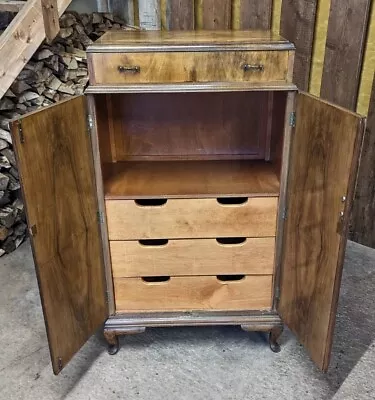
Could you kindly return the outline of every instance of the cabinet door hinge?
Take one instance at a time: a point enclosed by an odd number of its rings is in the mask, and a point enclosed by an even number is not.
[[[88,114],[87,117],[88,128],[88,132],[90,135],[93,128],[93,119],[91,114]]]
[[[287,219],[287,209],[285,206],[282,211],[282,219],[285,220]]]
[[[281,288],[277,287],[275,289],[275,298],[278,302],[280,299],[280,289]]]
[[[289,116],[289,124],[291,127],[295,127],[296,125],[296,112],[291,112]]]
[[[102,224],[104,223],[104,217],[103,212],[99,211],[97,213],[97,218],[99,223]]]
[[[22,124],[20,120],[18,123],[18,132],[21,145],[22,144],[26,143],[25,142],[24,133],[23,134]]]
[[[109,290],[108,292],[108,289],[105,293],[106,297],[106,301],[108,305],[110,302]]]

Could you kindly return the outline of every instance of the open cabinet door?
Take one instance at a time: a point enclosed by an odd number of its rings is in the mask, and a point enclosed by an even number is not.
[[[292,140],[287,195],[287,217],[285,222],[278,310],[283,320],[309,352],[315,363],[323,370],[327,370],[329,364],[346,241],[349,215],[354,189],[365,123],[363,118],[356,114],[304,93],[299,93],[297,97],[296,112],[296,125]]]
[[[28,221],[50,350],[54,374],[58,374],[71,358],[104,321],[108,314],[105,293],[104,271],[97,213],[98,209],[94,177],[93,158],[87,126],[86,100],[83,95],[22,117],[12,125],[13,140],[16,150],[24,198],[27,208]]]

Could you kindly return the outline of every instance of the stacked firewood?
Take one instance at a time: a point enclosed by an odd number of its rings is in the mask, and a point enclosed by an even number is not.
[[[67,12],[60,19],[60,33],[51,45],[44,42],[26,65],[3,98],[0,99],[0,255],[11,252],[19,246],[27,235],[27,228],[24,207],[21,196],[19,178],[9,125],[11,120],[74,95],[82,94],[88,82],[88,73],[85,49],[108,29],[134,29],[125,25],[124,21],[108,13],[79,14],[72,12]]]

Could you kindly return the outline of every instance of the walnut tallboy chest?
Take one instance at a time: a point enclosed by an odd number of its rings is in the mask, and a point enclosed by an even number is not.
[[[348,224],[364,128],[364,118],[305,93],[300,93],[292,81],[294,45],[270,32],[233,31],[159,32],[113,32],[106,34],[88,49],[90,83],[85,94],[22,117],[11,125],[16,148],[54,372],[58,373],[102,323],[111,354],[118,351],[118,335],[141,332],[150,327],[185,325],[240,325],[245,331],[269,331],[271,349],[278,351],[277,339],[284,323],[291,329],[321,369],[328,369]]]

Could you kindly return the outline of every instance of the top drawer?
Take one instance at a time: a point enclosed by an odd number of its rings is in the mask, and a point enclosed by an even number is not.
[[[119,53],[93,53],[89,54],[91,66],[90,81],[91,85],[104,84],[165,83],[206,82],[266,82],[287,81],[289,51],[225,51],[223,52],[169,52]]]

